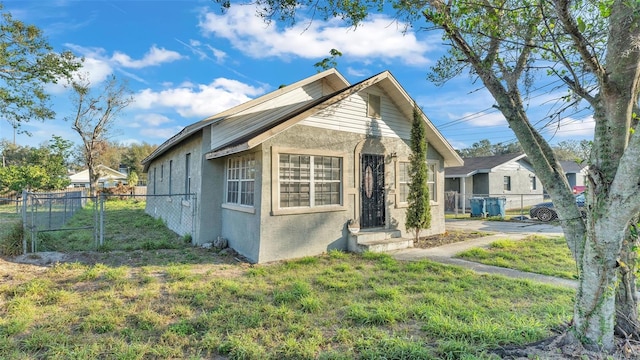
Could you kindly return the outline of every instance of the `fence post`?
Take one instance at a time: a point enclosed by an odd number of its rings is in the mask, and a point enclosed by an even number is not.
[[[191,245],[195,245],[196,241],[196,221],[198,210],[197,206],[198,208],[197,198],[196,194],[192,194],[191,196],[193,200],[192,203],[193,204],[192,215],[191,223],[192,223],[191,241]]]
[[[99,245],[102,246],[104,245],[104,207],[105,195],[101,193],[100,198],[100,210],[99,214],[100,218],[99,231]]]
[[[27,191],[23,189],[22,194],[22,208],[21,213],[22,211],[23,229],[23,254],[26,255],[27,253],[27,211],[26,213],[27,205]]]

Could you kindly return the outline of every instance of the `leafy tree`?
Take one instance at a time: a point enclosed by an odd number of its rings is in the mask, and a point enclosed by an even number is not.
[[[477,157],[490,156],[507,154],[520,153],[523,151],[522,148],[518,142],[501,143],[493,144],[488,139],[484,139],[472,144],[471,148],[462,149],[457,152],[464,158]]]
[[[79,134],[82,141],[82,147],[81,151],[83,162],[89,173],[90,192],[91,196],[95,196],[100,175],[97,169],[99,157],[105,153],[108,145],[108,137],[117,117],[121,111],[133,102],[130,92],[124,84],[118,82],[114,75],[107,82],[102,90],[93,95],[89,80],[81,79],[72,84],[73,95],[72,99],[76,112],[74,116],[70,118],[73,123],[73,129]]]
[[[7,121],[16,129],[23,123],[33,120],[44,120],[54,118],[54,112],[48,108],[49,95],[44,91],[44,84],[55,83],[62,79],[70,80],[72,75],[82,64],[71,52],[55,53],[44,37],[41,30],[36,27],[14,19],[9,12],[1,12],[0,18],[0,112],[3,118]],[[0,12],[4,8],[0,5]]]
[[[410,157],[410,178],[409,191],[407,197],[408,205],[405,224],[406,228],[413,230],[415,241],[418,241],[421,229],[429,229],[431,222],[430,193],[427,182],[428,176],[428,169],[426,161],[427,157],[427,153],[426,130],[424,122],[416,104],[414,104],[413,117],[411,133],[411,147],[412,153]]]
[[[126,166],[131,170],[129,171],[134,171],[140,176],[142,180],[146,180],[146,173],[143,172],[142,160],[152,153],[157,147],[157,145],[152,145],[144,142],[141,144],[137,144],[133,143],[125,147],[123,152],[122,157],[121,163]]]
[[[136,186],[137,184],[139,179],[138,174],[134,171],[130,171],[127,177],[127,182],[129,186]]]
[[[67,160],[69,156],[69,150],[72,146],[70,141],[65,140],[58,136],[54,135],[48,145],[44,144],[38,148],[32,147],[11,146],[11,152],[15,155],[20,156],[11,156],[7,166],[0,168],[0,190],[20,191],[25,190],[31,191],[36,190],[57,190],[66,188],[70,182],[67,172]]]
[[[2,166],[18,165],[27,164],[30,151],[31,151],[31,147],[17,145],[4,139],[0,143],[0,147],[2,150],[2,164],[0,164]]]
[[[590,151],[592,146],[592,142],[588,140],[582,140],[578,142],[577,140],[566,140],[560,142],[553,146],[553,150],[559,160],[575,161],[579,163],[585,162],[589,159],[590,155]]]
[[[637,309],[634,284],[628,282],[634,277],[618,277],[619,271],[635,274],[634,263],[624,254],[633,254],[635,244],[624,241],[640,208],[640,137],[635,131],[636,121],[633,110],[638,108],[640,76],[640,2],[621,0],[593,1],[547,0],[486,0],[481,2],[429,0],[425,2],[393,0],[391,4],[401,18],[419,26],[425,20],[442,33],[449,52],[437,62],[429,76],[430,80],[440,83],[466,72],[480,80],[491,94],[532,164],[535,172],[553,199],[570,249],[577,262],[579,281],[575,302],[572,326],[565,339],[572,344],[580,344],[592,350],[610,352],[614,350],[614,328],[629,335],[639,335],[637,314],[623,309]],[[565,99],[569,107],[585,102],[594,111],[595,133],[588,163],[587,218],[582,218],[562,168],[552,148],[542,135],[537,121],[531,121],[525,105],[536,79],[547,79],[551,76],[566,86],[570,93]],[[256,0],[266,19],[295,18],[295,10],[311,6],[326,17],[340,17],[357,26],[371,11],[378,11],[389,3],[382,0],[304,3],[300,1]],[[562,113],[562,108],[548,122],[556,121]],[[230,1],[223,0],[222,5],[231,6]]]
[[[331,49],[330,52],[330,57],[325,58],[319,62],[315,63],[314,65],[318,70],[318,72],[330,69],[330,68],[334,68],[338,65],[336,60],[338,56],[339,57],[343,55],[342,54],[339,50],[335,49]]]

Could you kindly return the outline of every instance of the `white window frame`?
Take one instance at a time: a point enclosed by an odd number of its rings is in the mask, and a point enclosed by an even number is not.
[[[410,180],[411,182],[410,173],[410,161],[406,160],[398,161],[397,176],[397,203],[406,206],[408,203],[407,198],[409,190]],[[403,194],[402,190],[403,186],[406,186],[406,193],[403,199]],[[403,179],[403,166],[406,171],[406,179]]]
[[[405,181],[401,178],[401,165],[406,164],[407,173],[409,170],[410,162],[408,159],[402,159],[397,161],[396,174],[396,182],[397,186],[396,191],[396,207],[400,208],[409,206],[406,197],[403,200],[401,189],[403,184],[407,184],[407,191],[406,195],[408,196],[409,186],[411,180],[409,176]],[[434,205],[438,205],[438,190],[439,166],[437,161],[427,160],[428,174],[427,185],[429,186],[430,196],[430,203]]]
[[[503,191],[511,191],[511,176],[503,176]]]
[[[438,198],[437,194],[438,188],[438,165],[436,162],[428,161],[427,162],[428,173],[427,180],[427,185],[430,191],[430,203],[438,203]]]
[[[249,209],[251,213],[255,207],[256,195],[255,187],[256,179],[257,166],[255,153],[251,153],[242,155],[229,157],[226,162],[225,168],[224,207],[244,211]],[[230,183],[237,183],[237,191],[236,198],[231,201],[229,195]],[[251,203],[242,203],[246,200],[243,196],[243,190],[245,194],[251,193]],[[249,186],[252,189],[248,190]]]
[[[272,198],[271,214],[276,215],[299,214],[338,211],[347,211],[344,205],[345,189],[345,172],[347,155],[343,153],[334,151],[316,150],[272,147],[272,166],[271,170],[272,178]],[[280,155],[298,155],[310,157],[310,195],[309,206],[281,207],[280,190],[281,192],[280,165]],[[339,204],[315,205],[315,185],[319,182],[314,178],[315,172],[314,166],[316,158],[331,157],[338,158],[340,162],[340,169],[339,180],[331,180],[331,182],[339,182]]]

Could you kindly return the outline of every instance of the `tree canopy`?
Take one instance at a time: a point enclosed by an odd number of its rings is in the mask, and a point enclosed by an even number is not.
[[[48,144],[44,144],[37,148],[33,147],[12,145],[4,140],[0,145],[3,149],[4,166],[0,167],[0,191],[45,190],[58,190],[63,189],[69,185],[70,181],[68,177],[68,164],[69,152],[72,146],[71,142],[54,135]]]
[[[81,60],[77,58],[70,52],[56,53],[46,40],[41,30],[34,26],[26,24],[13,18],[9,12],[3,11],[0,15],[0,113],[3,119],[7,121],[16,129],[23,123],[33,120],[44,120],[54,118],[54,113],[50,108],[48,103],[50,96],[46,93],[44,85],[55,83],[63,79],[70,80],[74,72],[81,67]],[[0,11],[4,10],[0,3]]]

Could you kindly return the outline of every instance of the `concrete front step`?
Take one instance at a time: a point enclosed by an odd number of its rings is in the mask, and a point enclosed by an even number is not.
[[[359,243],[358,246],[361,250],[361,252],[368,251],[372,252],[381,253],[397,250],[411,248],[415,245],[413,239],[397,238],[388,238],[390,239],[379,240],[363,243]]]
[[[385,252],[413,247],[413,240],[401,238],[401,232],[398,230],[381,230],[377,231],[365,231],[349,234],[349,250],[353,252],[360,253],[367,251],[376,252]]]

